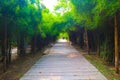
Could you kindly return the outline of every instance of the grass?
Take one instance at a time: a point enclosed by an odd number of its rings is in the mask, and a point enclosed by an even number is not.
[[[4,70],[0,70],[0,80],[18,80],[31,68],[34,63],[35,65],[35,62],[39,60],[41,58],[42,54],[43,51],[42,51],[40,52],[39,52],[35,54],[28,54],[24,57],[20,57],[13,61],[12,62],[8,69],[5,73],[1,72]]]
[[[120,80],[120,75],[116,74],[115,75],[115,71],[114,66],[105,64],[105,62],[103,62],[103,60],[99,58],[95,55],[90,55],[84,54],[84,55],[88,61],[92,64],[104,75],[105,75],[108,80]]]
[[[83,56],[92,64],[105,76],[108,80],[120,80],[120,74],[115,74],[115,70],[114,65],[109,65],[105,63],[107,62],[105,62],[100,58],[96,55],[94,54],[90,54],[92,55],[85,54],[86,52],[85,51],[80,49],[77,45],[74,46],[78,51],[83,52]]]

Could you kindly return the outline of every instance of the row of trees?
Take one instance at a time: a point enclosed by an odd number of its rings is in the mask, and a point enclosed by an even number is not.
[[[97,51],[97,55],[102,58],[109,63],[115,63],[116,74],[117,73],[119,73],[119,47],[118,49],[119,43],[118,45],[119,38],[118,31],[119,31],[118,27],[119,23],[119,19],[120,1],[116,0],[111,1],[107,0],[101,0],[103,1],[95,0],[97,1],[91,0],[92,1],[86,0],[60,0],[60,2],[55,8],[56,11],[63,9],[63,11],[62,13],[58,13],[56,23],[55,21],[52,30],[58,29],[58,31],[67,31],[69,34],[70,39],[73,43],[78,44],[82,47],[80,48],[87,48],[88,54],[90,54],[90,51]],[[58,15],[60,15],[60,18],[58,18]]]
[[[12,46],[17,46],[18,48],[18,54],[20,55],[24,55],[25,53],[25,45],[26,43],[30,45],[31,45],[31,53],[35,53],[35,52],[51,42],[56,40],[58,35],[62,32],[68,35],[69,35],[69,39],[75,44],[79,44],[82,49],[86,48],[84,47],[86,46],[88,52],[90,55],[90,51],[97,51],[98,56],[102,57],[105,60],[109,62],[115,62],[116,72],[117,74],[119,71],[119,66],[118,43],[118,37],[119,39],[118,32],[118,27],[120,19],[119,20],[120,1],[118,0],[111,0],[113,1],[107,0],[57,0],[59,1],[57,5],[55,7],[54,12],[50,12],[45,6],[45,5],[40,2],[42,0],[13,0],[7,1],[9,0],[3,0],[5,1],[0,1],[0,40],[2,55],[2,61],[4,65],[4,70],[6,70],[6,66],[10,63],[11,59],[11,50]],[[115,42],[115,47],[114,44],[114,40]],[[114,53],[115,50],[115,55]]]
[[[119,38],[119,33],[120,29],[118,28],[120,20],[119,18],[120,16],[120,1],[118,0],[111,0],[113,1],[105,0],[84,0],[61,0],[61,3],[54,9],[58,10],[61,8],[65,8],[69,9],[70,6],[70,10],[69,10],[62,15],[62,19],[65,20],[61,22],[62,26],[63,29],[68,32],[70,40],[75,44],[79,44],[82,49],[87,48],[85,49],[89,52],[87,53],[90,54],[90,51],[96,51],[98,56],[102,58],[107,62],[110,63],[115,64],[116,73],[119,73],[119,42],[118,44]],[[66,4],[62,4],[65,2],[66,2]]]
[[[115,64],[116,73],[119,73],[119,50],[118,46],[119,46],[118,42],[119,37],[118,32],[120,29],[118,29],[119,22],[120,4],[119,6],[120,2],[119,0],[111,0],[113,1],[105,0],[70,0],[73,5],[73,10],[77,16],[72,18],[74,19],[76,24],[73,26],[76,26],[76,30],[74,31],[70,31],[70,38],[73,43],[76,43],[80,45],[81,47],[82,48],[85,44],[89,55],[91,50],[93,51],[97,51],[98,56],[102,57],[105,61],[110,62],[116,63]]]
[[[41,49],[45,46],[49,44],[51,42],[55,41],[56,37],[56,34],[51,32],[51,30],[47,31],[50,26],[51,25],[48,25],[47,26],[48,22],[46,23],[44,22],[48,19],[44,20],[45,18],[46,11],[45,13],[46,8],[40,3],[40,0],[1,0],[0,3],[0,47],[1,55],[0,53],[1,61],[3,64],[4,71],[6,71],[7,67],[10,64],[11,60],[11,51],[12,47],[18,47],[18,53],[20,56],[24,56],[25,54],[26,44],[31,45],[31,53],[35,53],[36,51]],[[46,28],[44,25],[47,25]],[[49,13],[48,11],[48,13],[47,16]]]

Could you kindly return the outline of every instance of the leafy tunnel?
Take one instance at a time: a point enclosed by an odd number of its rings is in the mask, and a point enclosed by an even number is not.
[[[119,29],[120,21],[120,1],[118,0],[0,0],[0,52],[1,50],[0,56],[1,62],[3,62],[4,67],[4,71],[6,71],[7,65],[9,65],[11,61],[11,51],[12,47],[17,47],[18,49],[18,54],[19,56],[23,56],[27,53],[25,52],[26,46],[26,44],[31,46],[31,53],[33,54],[40,50],[49,44],[63,37],[69,41],[73,44],[76,44],[80,46],[80,48],[86,50],[90,55],[92,51],[96,52],[96,54],[107,62],[112,62],[110,63],[115,64],[116,72],[117,73],[119,73],[119,48],[120,44],[117,42],[120,41],[120,27]]]

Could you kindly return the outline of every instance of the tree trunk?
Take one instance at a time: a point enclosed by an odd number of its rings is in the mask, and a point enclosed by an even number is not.
[[[8,64],[12,63],[11,62],[11,40],[9,40],[8,45]]]
[[[119,47],[118,42],[118,30],[117,19],[117,15],[115,15],[114,18],[115,25],[114,28],[114,33],[115,45],[115,66],[116,72],[118,75],[119,71],[119,49],[118,45]]]
[[[84,34],[83,30],[81,30],[80,35],[80,46],[82,50],[84,46]]]
[[[85,32],[86,44],[86,49],[88,53],[89,55],[90,53],[89,47],[88,36],[88,32],[86,28],[85,27]]]
[[[37,36],[35,32],[34,41],[34,54],[36,51],[36,44]]]
[[[18,55],[21,56],[25,55],[25,48],[24,45],[25,47],[24,42],[25,44],[24,37],[25,39],[24,33],[20,33],[20,37],[18,39]]]
[[[100,56],[100,42],[98,42],[97,49],[97,55]]]
[[[34,53],[36,52],[36,37],[37,39],[36,32],[35,34],[32,38],[31,43],[31,52]]]
[[[100,39],[98,34],[97,37],[97,55],[100,56]]]
[[[4,73],[6,71],[7,67],[7,25],[5,24],[3,36],[3,43],[2,48],[3,60],[3,67]]]

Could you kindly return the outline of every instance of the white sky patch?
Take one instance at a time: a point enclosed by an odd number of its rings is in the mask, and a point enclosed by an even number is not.
[[[41,4],[42,2],[52,13],[54,10],[54,6],[57,5],[58,1],[56,0],[41,0]]]

